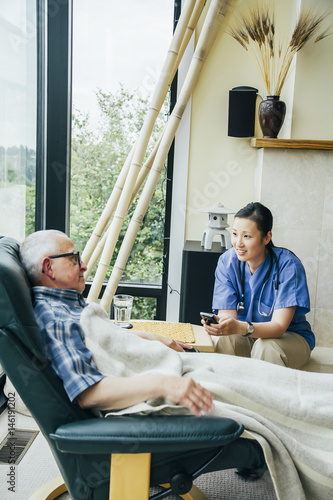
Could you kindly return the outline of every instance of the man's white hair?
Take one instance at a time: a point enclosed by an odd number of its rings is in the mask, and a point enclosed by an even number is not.
[[[59,236],[69,237],[64,233],[57,230],[40,230],[28,236],[23,242],[20,248],[20,255],[21,261],[27,273],[29,279],[33,287],[40,284],[42,270],[42,262],[44,258],[50,255],[55,255],[61,252],[58,240],[59,240]]]

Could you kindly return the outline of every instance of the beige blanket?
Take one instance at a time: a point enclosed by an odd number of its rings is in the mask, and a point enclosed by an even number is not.
[[[190,376],[215,394],[215,402],[212,415],[231,418],[243,424],[246,430],[245,435],[256,438],[263,448],[278,499],[285,500],[331,500],[333,496],[333,374],[311,373],[281,367],[261,361],[218,354],[178,353],[166,347],[160,342],[143,340],[129,331],[116,327],[108,318],[103,308],[96,304],[91,304],[82,312],[81,325],[85,334],[87,346],[91,351],[99,370],[109,376],[138,376],[157,373],[174,374]],[[161,411],[169,413],[188,413],[186,408],[160,400],[145,402],[117,413],[125,413]]]

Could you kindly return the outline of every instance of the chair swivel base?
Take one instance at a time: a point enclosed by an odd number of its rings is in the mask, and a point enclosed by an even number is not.
[[[49,481],[36,490],[29,498],[29,500],[56,500],[59,496],[67,491],[67,488],[61,476],[53,479]]]
[[[109,500],[134,500],[149,500],[149,492],[151,456],[149,453],[143,453],[141,454],[113,454],[111,458],[111,470],[110,493]],[[185,500],[208,500],[204,493],[193,484],[191,490],[186,493],[177,495]],[[164,484],[160,487],[169,488],[170,484]],[[130,476],[131,480],[127,481]]]
[[[109,500],[119,500],[120,497],[123,500],[149,500],[150,462],[151,456],[148,452],[144,454],[126,454],[112,455],[111,466],[111,475],[113,478],[110,485]],[[35,491],[29,498],[29,500],[55,500],[68,490],[61,476],[47,482]],[[200,489],[193,485],[190,492],[178,496],[184,500],[208,500],[206,496]],[[160,487],[169,488],[170,484],[164,484]],[[128,477],[131,477],[131,481],[128,481]]]

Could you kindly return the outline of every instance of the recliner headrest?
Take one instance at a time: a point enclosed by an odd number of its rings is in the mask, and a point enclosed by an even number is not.
[[[36,322],[32,307],[31,294],[31,287],[25,271],[20,261],[19,253],[20,243],[14,239],[7,237],[0,237],[0,328],[10,330],[32,353],[38,359],[43,360],[43,351],[40,336],[40,331]],[[24,330],[28,327],[29,334]]]

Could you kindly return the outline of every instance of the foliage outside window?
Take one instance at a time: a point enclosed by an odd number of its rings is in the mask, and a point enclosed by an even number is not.
[[[95,226],[106,204],[123,165],[140,131],[148,106],[148,101],[121,87],[116,93],[95,92],[102,118],[98,130],[90,132],[89,118],[78,111],[74,111],[73,122],[71,193],[71,236],[79,248],[83,249]],[[128,282],[161,284],[164,228],[166,173],[162,174],[160,181],[144,220],[121,281]],[[164,109],[157,121],[150,146],[150,151],[165,125],[168,106],[166,101]],[[135,208],[135,203],[130,208],[127,219],[125,221],[111,264],[115,261],[126,228]]]
[[[174,0],[124,0],[120,2],[113,0],[100,0],[98,10],[92,0],[82,0],[73,3],[73,87],[71,171],[70,235],[79,249],[83,250],[105,207],[121,170],[140,133],[155,86],[159,78],[172,36],[174,8]],[[121,280],[121,285],[125,283],[132,287],[132,293],[135,297],[132,317],[153,318],[156,310],[156,296],[161,296],[163,283],[165,207],[167,181],[166,183],[166,165],[143,221]],[[168,96],[157,122],[147,152],[147,158],[165,125],[169,111]],[[106,278],[109,278],[125,233],[139,197],[139,192],[125,219]],[[93,279],[97,265],[88,278]],[[135,312],[137,308],[141,313],[137,316]],[[155,297],[150,299],[149,292]]]

